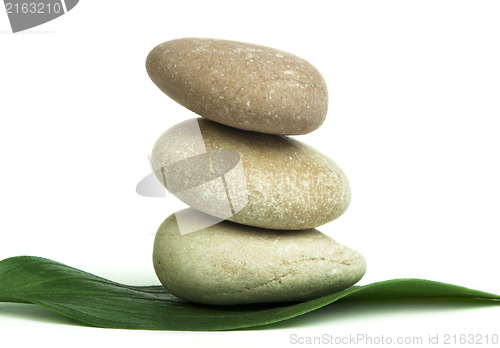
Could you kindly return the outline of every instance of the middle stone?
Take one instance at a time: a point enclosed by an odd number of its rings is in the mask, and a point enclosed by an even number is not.
[[[343,214],[350,202],[350,186],[344,173],[331,159],[308,145],[285,136],[265,134],[239,130],[200,118],[183,122],[169,129],[160,136],[153,149],[151,160],[154,174],[168,190],[185,203],[194,208],[218,218],[252,226],[271,229],[296,230],[313,228],[331,221]]]

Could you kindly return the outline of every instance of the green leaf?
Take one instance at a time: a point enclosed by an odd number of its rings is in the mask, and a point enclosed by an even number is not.
[[[420,279],[394,279],[363,286],[355,286],[340,292],[305,302],[297,303],[249,305],[241,306],[209,306],[190,303],[176,298],[160,286],[132,286],[116,283],[48,259],[28,256],[18,256],[0,261],[0,302],[12,302],[37,304],[87,325],[110,328],[169,330],[224,330],[245,328],[270,324],[299,316],[335,302],[378,301],[390,301],[406,299],[437,299],[485,303],[500,304],[500,296],[458,286]]]

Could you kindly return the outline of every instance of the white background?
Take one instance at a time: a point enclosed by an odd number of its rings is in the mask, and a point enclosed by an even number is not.
[[[148,77],[144,67],[146,55],[157,44],[174,38],[198,36],[238,40],[280,48],[306,58],[321,71],[329,87],[330,107],[325,124],[312,134],[297,137],[336,160],[349,177],[353,193],[352,204],[340,219],[319,228],[337,240],[360,251],[368,260],[368,271],[360,284],[400,277],[427,278],[499,293],[500,191],[500,3],[496,1],[165,1],[83,0],[65,16],[22,33],[11,34],[6,14],[0,12],[0,259],[18,255],[34,255],[50,258],[119,282],[142,285],[158,284],[150,259],[155,231],[164,218],[184,206],[174,198],[146,198],[135,194],[135,186],[149,171],[147,158],[157,137],[169,127],[195,115],[161,93]],[[290,345],[290,334],[308,336],[326,333],[341,336],[362,333],[390,336],[424,336],[451,333],[500,334],[500,306],[404,305],[334,306],[263,330],[214,333],[161,332],[98,329],[78,326],[44,309],[29,305],[0,304],[0,341],[15,340],[18,345],[59,346],[119,345],[128,346],[223,346]]]

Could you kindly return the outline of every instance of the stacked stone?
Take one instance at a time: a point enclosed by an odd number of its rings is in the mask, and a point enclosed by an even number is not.
[[[314,228],[338,218],[348,207],[350,200],[350,187],[344,172],[328,157],[309,146],[287,136],[305,134],[317,129],[325,119],[328,101],[327,88],[322,76],[309,62],[291,54],[263,46],[224,40],[189,38],[169,41],[155,47],[148,55],[146,65],[149,76],[162,91],[180,104],[203,117],[182,122],[163,133],[155,144],[151,159],[155,175],[169,191],[191,207],[173,214],[164,221],[156,234],[153,256],[155,270],[162,284],[173,294],[190,301],[208,304],[232,304],[301,301],[340,291],[356,283],[365,273],[366,263],[359,253],[338,243]]]

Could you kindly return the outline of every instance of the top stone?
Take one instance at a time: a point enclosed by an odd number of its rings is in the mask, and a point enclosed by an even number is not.
[[[149,53],[146,63],[147,72],[152,80],[162,91],[180,104],[192,111],[215,122],[240,129],[272,134],[291,135],[306,134],[318,128],[323,122],[327,113],[328,101],[327,87],[323,78],[317,69],[303,59],[286,52],[267,47],[233,41],[201,38],[186,38],[168,41],[157,46]]]

